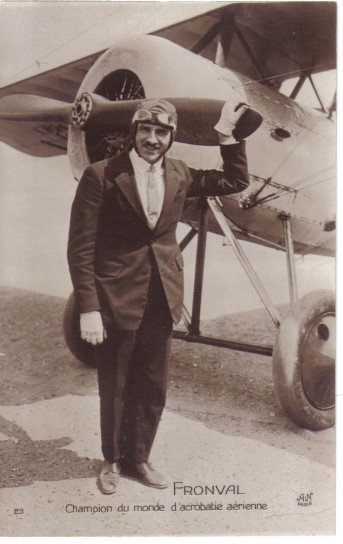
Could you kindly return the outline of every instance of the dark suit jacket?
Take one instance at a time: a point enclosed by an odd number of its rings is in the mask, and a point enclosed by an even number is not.
[[[78,186],[72,207],[68,249],[68,260],[77,306],[80,313],[97,310],[101,311],[105,324],[126,330],[134,330],[138,328],[144,313],[151,271],[151,250],[154,255],[174,322],[180,322],[183,300],[183,260],[175,235],[177,224],[181,217],[184,202],[187,197],[228,194],[242,191],[249,184],[244,141],[230,146],[220,146],[224,164],[224,172],[213,170],[192,170],[179,160],[164,158],[165,178],[165,197],[160,217],[154,230],[149,228],[137,190],[133,168],[127,151],[111,159],[99,162],[87,167]]]

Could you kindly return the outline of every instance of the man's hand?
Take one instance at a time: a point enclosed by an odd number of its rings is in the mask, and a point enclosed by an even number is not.
[[[221,116],[218,122],[214,127],[216,131],[225,136],[232,136],[234,130],[236,126],[237,122],[243,113],[248,109],[247,105],[242,103],[238,105],[234,105],[229,102],[225,102],[221,112]]]
[[[263,119],[261,115],[257,112],[251,109],[247,104],[241,103],[234,105],[227,101],[223,106],[220,119],[214,128],[219,134],[219,142],[222,144],[233,144],[246,138],[258,129]]]
[[[80,314],[80,320],[81,338],[86,341],[94,345],[101,344],[106,337],[106,331],[103,325],[101,315],[99,311],[93,311],[89,312]]]

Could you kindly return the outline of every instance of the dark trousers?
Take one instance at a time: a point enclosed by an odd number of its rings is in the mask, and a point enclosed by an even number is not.
[[[132,462],[139,463],[148,460],[166,399],[167,381],[167,372],[172,334],[172,319],[156,265],[154,264],[149,287],[148,300],[139,330],[132,331],[108,329],[107,338],[97,349],[102,451],[105,459],[112,462],[125,458]]]

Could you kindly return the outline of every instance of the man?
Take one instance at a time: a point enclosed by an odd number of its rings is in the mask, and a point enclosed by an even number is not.
[[[173,324],[180,321],[183,301],[183,259],[174,233],[181,216],[185,198],[189,196],[220,195],[240,192],[249,184],[244,141],[237,142],[231,134],[249,110],[244,105],[234,109],[228,105],[224,106],[217,128],[224,165],[224,172],[213,170],[203,171],[190,169],[182,161],[169,159],[165,155],[172,144],[177,127],[177,114],[173,105],[165,100],[151,99],[140,103],[132,121],[130,149],[115,157],[87,167],[79,184],[72,207],[68,251],[68,258],[80,320],[81,335],[84,340],[96,346],[100,403],[101,435],[102,450],[105,461],[99,476],[99,487],[103,493],[115,493],[121,472],[137,479],[147,486],[165,488],[168,484],[163,475],[150,464],[149,456],[166,399],[167,371]]]

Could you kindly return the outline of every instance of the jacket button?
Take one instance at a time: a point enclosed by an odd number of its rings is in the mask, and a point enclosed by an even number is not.
[[[153,239],[149,241],[149,245],[152,246],[154,243],[154,239]]]

